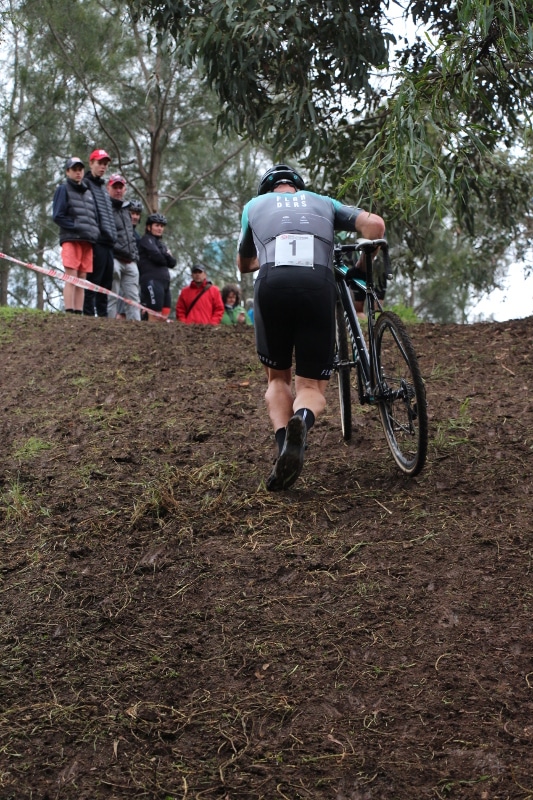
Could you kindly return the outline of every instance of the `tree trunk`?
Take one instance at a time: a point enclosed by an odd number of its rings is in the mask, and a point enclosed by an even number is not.
[[[12,88],[7,110],[8,112],[4,130],[5,142],[5,179],[3,194],[0,204],[0,219],[2,223],[2,231],[0,245],[4,254],[13,256],[12,249],[13,240],[12,236],[13,226],[13,180],[15,156],[15,147],[25,100],[24,91],[20,79],[19,71],[21,67],[19,49],[19,32],[14,28],[13,35],[14,42],[13,49]],[[0,306],[8,305],[8,295],[9,263],[2,260],[0,272]]]

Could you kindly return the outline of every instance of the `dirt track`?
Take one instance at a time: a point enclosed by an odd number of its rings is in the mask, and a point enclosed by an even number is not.
[[[405,800],[436,798],[495,800],[533,798],[532,473],[533,424],[532,377],[533,320],[469,326],[419,326],[411,329],[427,384],[431,440],[427,467],[414,481],[401,477],[388,453],[375,411],[355,408],[355,436],[350,446],[341,441],[335,385],[330,386],[328,410],[312,431],[304,472],[292,491],[272,496],[263,487],[275,452],[263,404],[264,381],[249,331],[23,315],[0,325],[1,411],[0,516],[1,536],[0,800],[266,799]]]

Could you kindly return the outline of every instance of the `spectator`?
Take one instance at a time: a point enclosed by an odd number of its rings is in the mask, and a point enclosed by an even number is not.
[[[166,216],[156,213],[148,216],[146,220],[145,231],[139,242],[139,265],[141,292],[141,303],[147,308],[161,313],[167,318],[171,309],[170,276],[169,270],[176,265],[176,260],[162,240],[163,231],[167,223]],[[147,313],[143,318],[153,322],[160,321],[160,318]]]
[[[221,291],[222,300],[224,304],[224,313],[220,324],[233,326],[242,325],[246,325],[251,326],[252,324],[244,308],[241,304],[240,294],[240,290],[238,286],[230,284],[223,287]]]
[[[99,235],[99,228],[97,211],[93,196],[84,178],[84,163],[76,156],[67,159],[65,164],[66,180],[56,188],[53,200],[53,220],[59,227],[59,239],[61,246],[62,262],[67,276],[84,279],[93,271],[93,246]],[[67,313],[83,314],[84,289],[65,281],[64,292],[64,306]]]
[[[133,225],[134,234],[137,245],[141,237],[136,228],[140,220],[143,207],[141,201],[135,200],[131,200],[128,207]],[[116,310],[116,319],[126,319],[126,305],[120,297],[117,301]]]
[[[117,239],[113,249],[114,265],[112,290],[126,299],[140,303],[139,289],[138,250],[129,208],[129,201],[124,199],[126,190],[126,181],[120,174],[114,174],[109,178],[108,189],[113,209],[117,231]],[[140,321],[140,309],[130,304],[124,303],[126,319]],[[108,303],[108,316],[115,319],[117,311],[117,297],[110,297]]]
[[[254,302],[253,298],[247,298],[245,306],[246,308],[246,312],[250,320],[252,325],[254,325]]]
[[[116,226],[109,196],[105,188],[104,175],[110,162],[110,157],[104,149],[96,149],[89,156],[89,168],[86,172],[85,179],[93,195],[98,215],[99,233],[98,241],[94,244],[92,283],[107,289],[111,289],[113,277],[113,248],[117,235]],[[83,309],[84,315],[91,316],[107,317],[108,295],[92,290],[85,290]]]
[[[217,325],[221,322],[224,311],[224,305],[219,289],[208,280],[205,271],[201,265],[196,264],[191,268],[192,280],[189,286],[183,287],[178,298],[176,306],[176,316],[178,320],[187,324],[204,324]]]
[[[137,225],[139,224],[143,208],[142,202],[138,200],[132,200],[129,205],[129,209],[134,231],[134,234],[137,242],[137,244],[141,237],[137,230]]]

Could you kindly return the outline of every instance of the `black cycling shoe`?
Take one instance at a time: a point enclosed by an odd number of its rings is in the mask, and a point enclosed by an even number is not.
[[[300,475],[303,465],[307,431],[305,423],[300,416],[294,415],[287,424],[285,441],[282,450],[266,483],[266,488],[270,491],[277,491],[290,488]]]

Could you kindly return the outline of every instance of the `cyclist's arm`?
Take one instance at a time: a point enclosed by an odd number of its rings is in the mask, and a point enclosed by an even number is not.
[[[257,256],[257,252],[254,241],[252,231],[248,223],[248,208],[250,204],[248,203],[243,210],[242,219],[242,226],[238,244],[237,261],[237,267],[241,273],[250,273],[258,270],[260,266]]]
[[[372,240],[373,239],[383,238],[385,234],[385,224],[383,219],[379,216],[361,209],[355,220],[355,229],[363,238]],[[362,252],[355,266],[366,273],[366,257]],[[379,251],[378,247],[372,254],[373,260]]]
[[[355,219],[355,230],[362,235],[363,238],[374,239],[383,238],[385,233],[385,224],[383,219],[378,215],[362,210]]]

